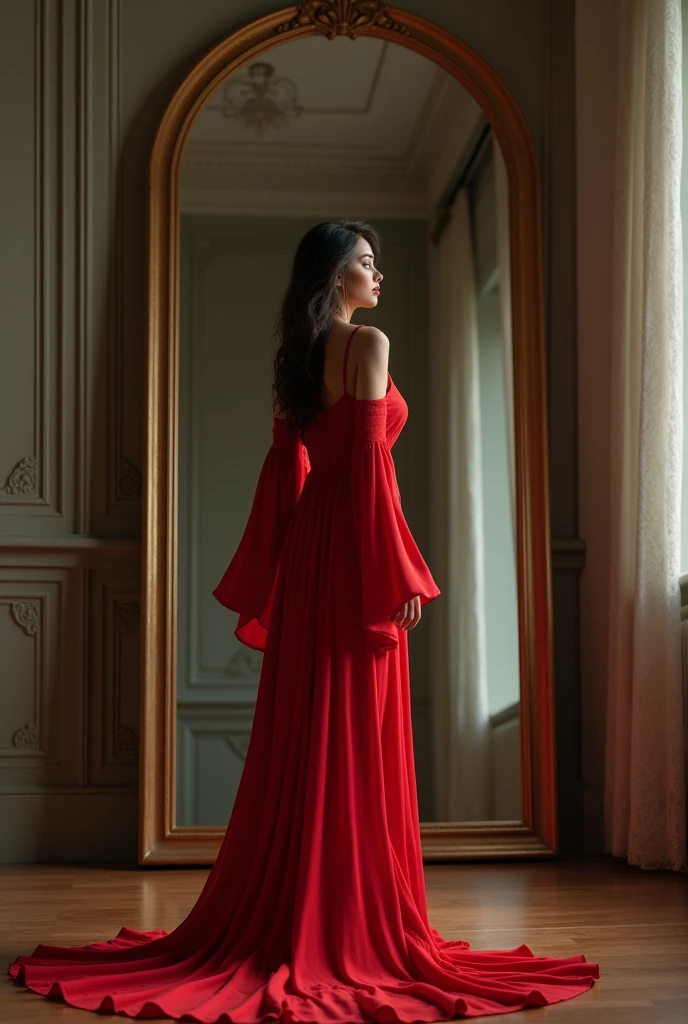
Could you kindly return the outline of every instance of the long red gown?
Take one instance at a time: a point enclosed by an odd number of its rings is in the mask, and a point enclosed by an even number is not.
[[[414,1022],[497,1014],[569,999],[592,987],[600,969],[581,955],[537,958],[526,944],[513,949],[472,951],[469,942],[445,940],[427,921],[411,729],[407,635],[389,617],[415,594],[426,605],[440,593],[404,519],[391,450],[407,418],[408,406],[389,376],[386,397],[360,400],[346,392],[310,424],[303,442],[277,417],[243,538],[214,595],[239,615],[236,637],[264,654],[253,723],[245,763],[223,844],[194,908],[171,933],[122,928],[115,938],[81,947],[38,946],[32,956],[20,956],[10,966],[10,975],[38,993],[59,996],[73,1006],[139,1017],[163,1017],[200,1022]]]

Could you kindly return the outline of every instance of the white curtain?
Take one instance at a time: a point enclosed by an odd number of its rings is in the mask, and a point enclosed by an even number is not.
[[[439,820],[477,821],[491,818],[491,763],[485,629],[482,458],[481,446],[479,362],[475,279],[467,192],[461,189],[452,207],[451,218],[432,254],[433,313],[432,420],[434,545],[432,562],[437,568],[437,580],[443,595],[433,619],[434,677],[434,753],[436,816]]]
[[[681,131],[681,0],[627,0],[621,5],[616,166],[612,354],[612,390],[610,408],[611,479],[610,634],[606,736],[605,807],[605,849],[639,867],[679,869],[686,866],[686,839],[680,602],[680,507],[682,444],[682,251],[680,209]]]
[[[510,508],[514,553],[517,549],[516,526],[515,454],[514,403],[511,277],[508,184],[506,169],[500,147],[495,138],[492,145],[495,188],[496,252],[498,278],[504,388],[504,408],[506,425],[507,459],[509,478]]]

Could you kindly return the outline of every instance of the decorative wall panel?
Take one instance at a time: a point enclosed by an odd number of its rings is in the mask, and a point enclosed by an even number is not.
[[[177,771],[179,776],[177,812],[177,823],[181,825],[200,824],[225,824],[229,817],[239,783],[248,746],[254,709],[253,705],[215,706],[205,703],[196,707],[187,704],[180,710],[178,725]]]
[[[4,88],[0,92],[6,134],[3,149],[13,158],[3,161],[4,191],[11,202],[6,202],[3,219],[5,240],[12,239],[3,261],[2,286],[5,339],[3,348],[8,370],[0,376],[0,521],[3,534],[42,534],[71,530],[70,518],[63,506],[65,484],[64,445],[69,441],[63,417],[64,397],[60,387],[60,375],[65,363],[64,335],[59,317],[61,279],[57,269],[64,242],[59,186],[65,175],[57,126],[70,86],[59,38],[60,16],[56,5],[37,2],[13,6],[12,34],[0,33],[0,65]],[[7,76],[21,66],[25,77],[21,88]]]
[[[0,649],[2,653],[2,684],[0,688],[0,792],[18,788],[22,790],[81,784],[83,743],[83,679],[80,656],[83,640],[81,629],[83,610],[80,574],[67,570],[26,567],[17,579],[11,570],[0,569]]]
[[[90,573],[89,600],[89,737],[89,784],[136,784],[139,740],[140,586],[135,570],[103,569]]]
[[[138,305],[144,292],[140,232],[143,210],[136,215],[129,194],[134,187],[137,196],[146,174],[137,182],[124,173],[126,158],[122,109],[121,40],[123,9],[121,0],[110,0],[106,3],[80,0],[83,76],[88,85],[81,96],[82,139],[81,156],[83,183],[80,198],[85,254],[81,304],[84,332],[82,385],[84,390],[83,414],[87,428],[83,436],[92,438],[89,447],[83,446],[84,482],[91,482],[82,498],[84,522],[88,522],[88,491],[93,499],[91,530],[108,535],[140,536],[142,400],[144,333]]]

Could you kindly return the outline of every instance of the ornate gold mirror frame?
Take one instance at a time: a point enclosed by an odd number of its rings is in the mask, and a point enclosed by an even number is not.
[[[205,101],[233,71],[279,44],[313,35],[369,35],[408,46],[454,75],[482,107],[500,145],[508,177],[511,254],[519,626],[523,821],[425,823],[421,825],[423,855],[426,860],[545,858],[557,855],[556,793],[553,696],[548,456],[539,169],[533,145],[523,116],[507,88],[479,56],[446,30],[412,13],[369,0],[308,0],[300,5],[286,7],[238,29],[211,50],[186,77],[168,105],[156,135],[149,164],[147,410],[145,529],[143,572],[142,743],[140,765],[139,864],[211,864],[215,859],[225,827],[182,827],[175,824],[176,613],[177,593],[177,399],[179,319],[179,168],[187,136]]]

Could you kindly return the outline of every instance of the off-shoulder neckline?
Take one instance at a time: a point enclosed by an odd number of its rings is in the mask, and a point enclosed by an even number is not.
[[[334,409],[344,398],[348,398],[356,402],[382,402],[386,401],[390,393],[393,383],[389,370],[387,374],[388,384],[385,395],[378,398],[358,398],[345,390],[332,405],[324,409],[319,410],[318,415],[321,415]]]

